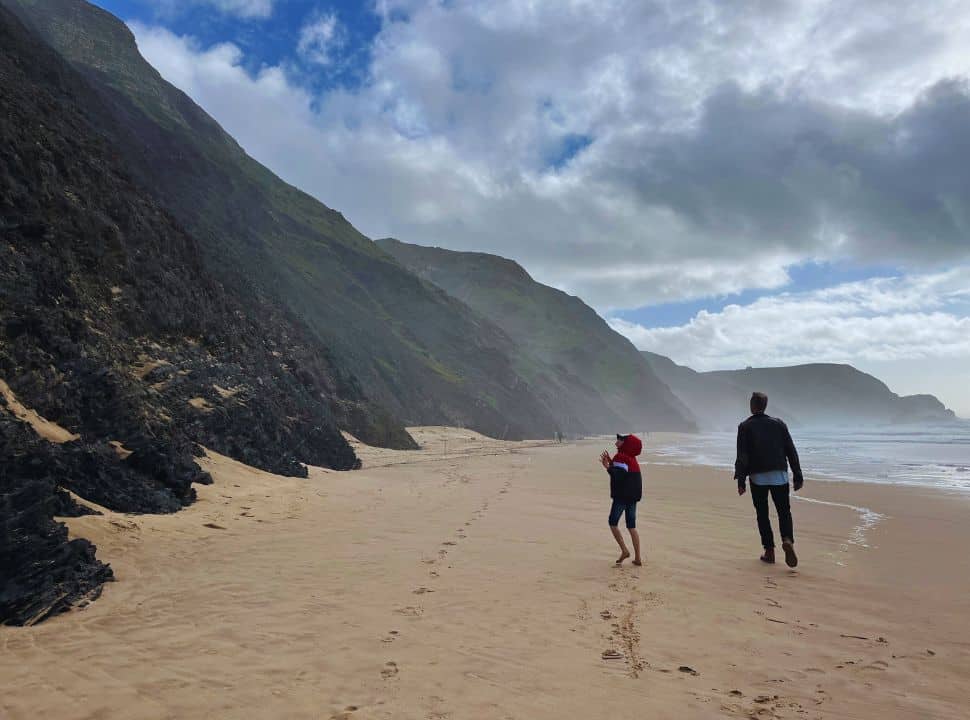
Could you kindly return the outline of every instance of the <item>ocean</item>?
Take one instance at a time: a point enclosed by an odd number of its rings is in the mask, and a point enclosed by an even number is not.
[[[857,429],[845,428],[830,430],[791,428],[805,476],[811,478],[931,487],[970,492],[970,421],[932,427],[928,426]],[[712,432],[693,435],[683,434],[650,434],[645,449],[661,456],[661,462],[692,463],[733,469],[736,433]]]

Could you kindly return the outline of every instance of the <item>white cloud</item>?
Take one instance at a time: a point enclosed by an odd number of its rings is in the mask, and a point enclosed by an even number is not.
[[[297,50],[301,57],[310,62],[324,66],[330,65],[334,60],[333,53],[342,43],[341,27],[335,13],[317,15],[312,18],[301,28]]]
[[[368,235],[496,253],[519,260],[539,280],[577,294],[601,310],[786,286],[790,267],[808,260],[897,265],[905,276],[774,298],[698,316],[681,328],[648,329],[615,323],[636,342],[702,368],[828,360],[887,368],[926,359],[968,358],[968,319],[960,288],[970,286],[970,89],[970,7],[956,2],[895,2],[890,18],[883,3],[813,0],[755,3],[584,1],[457,3],[381,0],[382,30],[375,39],[364,87],[313,97],[277,66],[248,74],[240,48],[228,43],[207,48],[158,28],[133,26],[143,53],[166,77],[196,99],[258,160],[343,213]],[[320,16],[305,45],[328,61],[340,27],[333,16]],[[556,172],[545,165],[570,134],[588,136],[593,142]]]
[[[970,90],[950,78],[970,75],[970,11],[963,2],[899,2],[888,19],[881,2],[844,4],[831,0],[744,3],[603,1],[383,2],[375,6],[385,21],[373,44],[365,87],[311,98],[278,67],[247,76],[238,50],[228,46],[203,48],[155,29],[136,28],[144,54],[221,122],[251,154],[289,180],[340,210],[368,235],[503,254],[521,261],[538,279],[582,296],[597,308],[628,307],[784,284],[789,266],[811,259],[891,262],[915,270],[970,258]],[[342,31],[334,15],[321,15],[303,29],[301,51],[325,66]],[[557,171],[546,166],[570,135],[590,137],[592,143]]]
[[[883,363],[913,359],[970,358],[970,266],[962,266],[946,272],[893,278],[877,278],[814,291],[764,297],[746,305],[729,305],[719,312],[702,311],[683,326],[648,328],[619,319],[610,319],[611,326],[640,348],[664,354],[698,370],[732,369],[749,365],[766,366],[813,362]]]
[[[933,393],[964,418],[970,415],[970,265],[963,265],[945,272],[890,278],[877,278],[809,292],[773,295],[745,305],[729,305],[719,312],[702,311],[684,325],[651,329],[619,319],[610,319],[609,324],[639,348],[665,354],[677,362],[702,371],[758,366],[777,366],[813,362],[849,363],[882,379],[899,394]]]

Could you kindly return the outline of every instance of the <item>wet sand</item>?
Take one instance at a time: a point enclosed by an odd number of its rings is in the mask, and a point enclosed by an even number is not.
[[[799,569],[762,565],[750,497],[738,498],[729,473],[692,466],[645,464],[645,500],[639,511],[645,566],[613,568],[616,550],[606,526],[609,489],[595,458],[609,444],[592,441],[565,445],[500,443],[461,430],[417,429],[424,451],[408,453],[361,448],[365,470],[345,474],[312,469],[309,480],[280,479],[211,454],[206,463],[216,483],[199,489],[200,502],[173,517],[111,514],[68,520],[71,530],[92,540],[118,577],[95,603],[34,628],[0,628],[0,718],[510,718],[635,717],[668,718],[967,718],[970,714],[970,564],[966,552],[970,499],[937,491],[809,481],[794,506]]]

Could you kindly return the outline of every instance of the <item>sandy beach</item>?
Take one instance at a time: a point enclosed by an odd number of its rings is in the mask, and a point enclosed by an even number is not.
[[[105,515],[68,520],[71,530],[91,539],[118,577],[88,606],[31,628],[0,627],[0,717],[76,719],[247,718],[720,718],[967,718],[970,714],[970,563],[967,556],[969,497],[941,491],[813,481],[811,473],[794,508],[800,567],[763,566],[749,497],[737,498],[730,474],[704,467],[653,464],[647,447],[640,524],[646,556],[643,568],[612,566],[617,551],[607,529],[608,481],[595,460],[607,440],[569,444],[501,443],[461,430],[418,428],[419,453],[358,448],[365,469],[345,474],[312,469],[308,480],[277,478],[212,454],[204,462],[216,482],[199,490],[199,502],[174,516]]]

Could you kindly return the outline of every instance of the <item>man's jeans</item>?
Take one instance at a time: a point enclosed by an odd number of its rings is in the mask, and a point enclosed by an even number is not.
[[[752,500],[757,514],[758,525],[763,547],[767,549],[775,548],[774,537],[769,515],[768,496],[771,495],[778,515],[781,536],[783,541],[788,539],[793,541],[793,522],[790,508],[789,485],[759,485],[751,482],[750,487]]]

